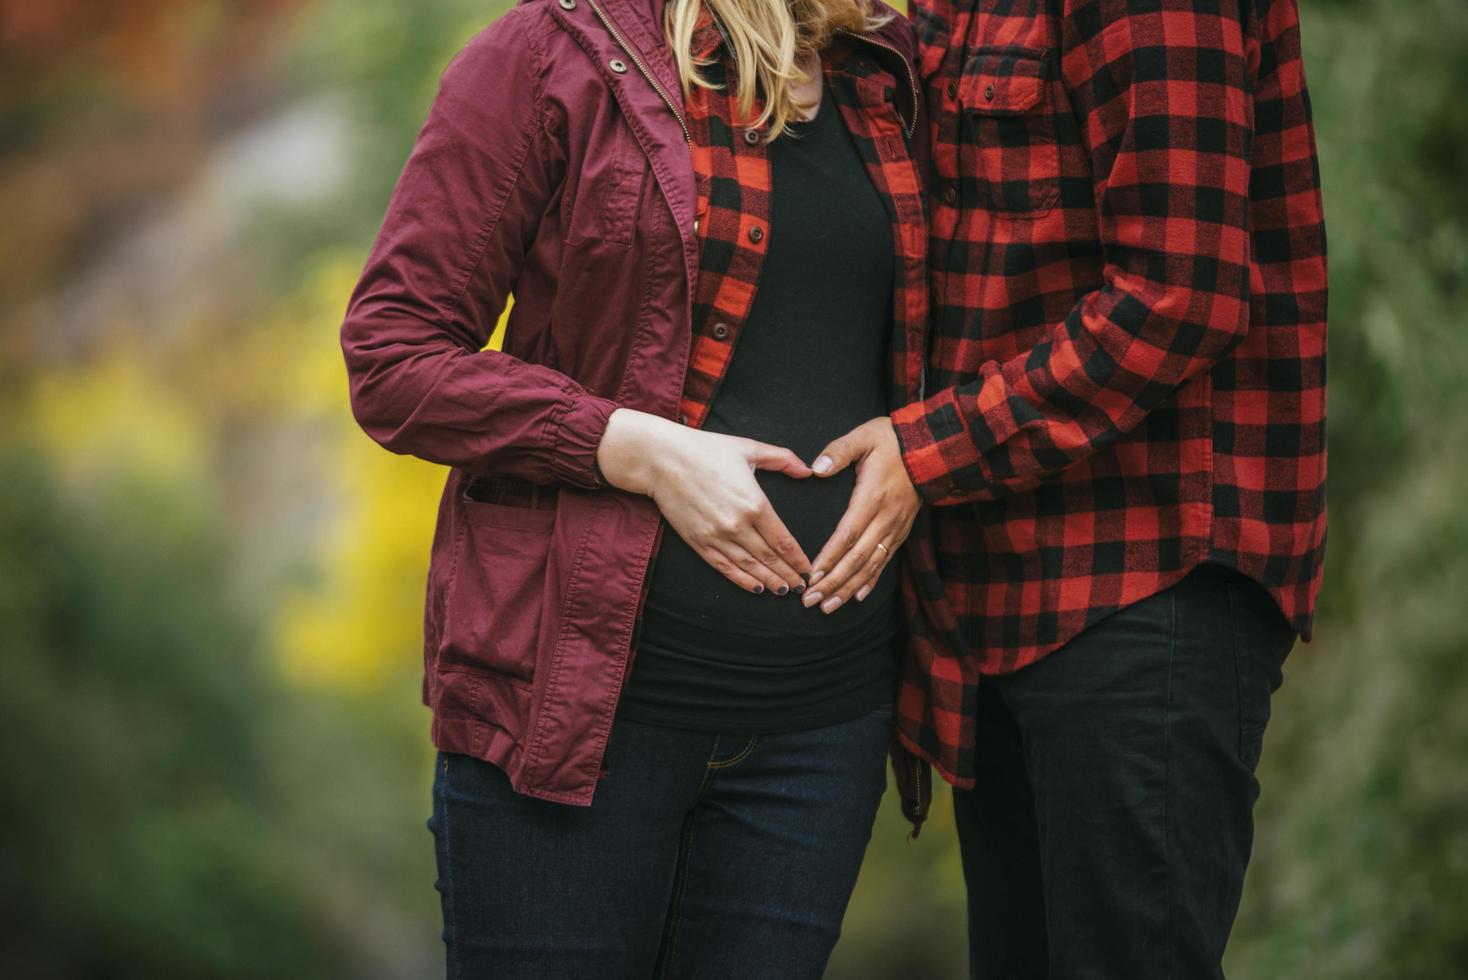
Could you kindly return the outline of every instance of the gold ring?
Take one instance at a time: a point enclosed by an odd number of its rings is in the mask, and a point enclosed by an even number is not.
[[[886,555],[890,556],[890,551],[884,544],[879,542],[875,545]]]

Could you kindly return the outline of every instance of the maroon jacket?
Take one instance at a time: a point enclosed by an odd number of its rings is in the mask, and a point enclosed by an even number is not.
[[[695,180],[679,82],[661,30],[662,0],[528,0],[483,32],[454,60],[400,182],[342,328],[354,412],[363,429],[387,448],[451,466],[433,544],[425,616],[425,701],[433,710],[432,738],[439,748],[488,760],[506,771],[518,792],[584,806],[592,797],[629,656],[629,646],[661,517],[652,501],[599,485],[593,460],[609,414],[622,406],[676,419],[689,366],[693,298],[699,272]],[[515,300],[503,353],[482,349],[511,292]],[[912,57],[911,28],[897,21],[884,32],[885,45]],[[918,395],[921,357],[911,357],[896,387],[909,399]],[[908,257],[919,278],[926,256]]]

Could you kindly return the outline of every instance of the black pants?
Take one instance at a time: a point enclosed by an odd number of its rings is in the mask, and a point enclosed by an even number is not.
[[[971,974],[984,980],[1222,978],[1221,960],[1236,913],[1253,838],[1252,809],[1260,791],[1255,775],[1272,696],[1295,635],[1262,587],[1230,570],[1206,564],[1173,588],[1107,618],[1044,660],[1011,675],[984,680],[979,697],[977,786],[954,797],[969,898]]]

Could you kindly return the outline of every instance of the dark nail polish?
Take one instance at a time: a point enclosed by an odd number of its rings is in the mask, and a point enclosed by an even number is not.
[[[794,591],[798,595],[803,594],[806,588],[805,584],[800,584],[795,587]]]
[[[783,596],[789,593],[789,586],[782,585],[776,591],[777,596]]]
[[[754,588],[754,594],[762,594],[765,590],[763,584],[757,584]]]

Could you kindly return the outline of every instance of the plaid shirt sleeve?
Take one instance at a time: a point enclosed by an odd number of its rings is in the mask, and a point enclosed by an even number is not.
[[[1249,207],[1252,112],[1249,69],[1238,0],[1063,0],[1058,63],[1088,150],[1104,269],[1103,286],[1087,294],[1024,355],[984,364],[975,378],[900,409],[892,415],[910,475],[924,497],[937,504],[994,499],[1031,489],[1121,439],[1190,379],[1211,368],[1241,342],[1249,325]]]

